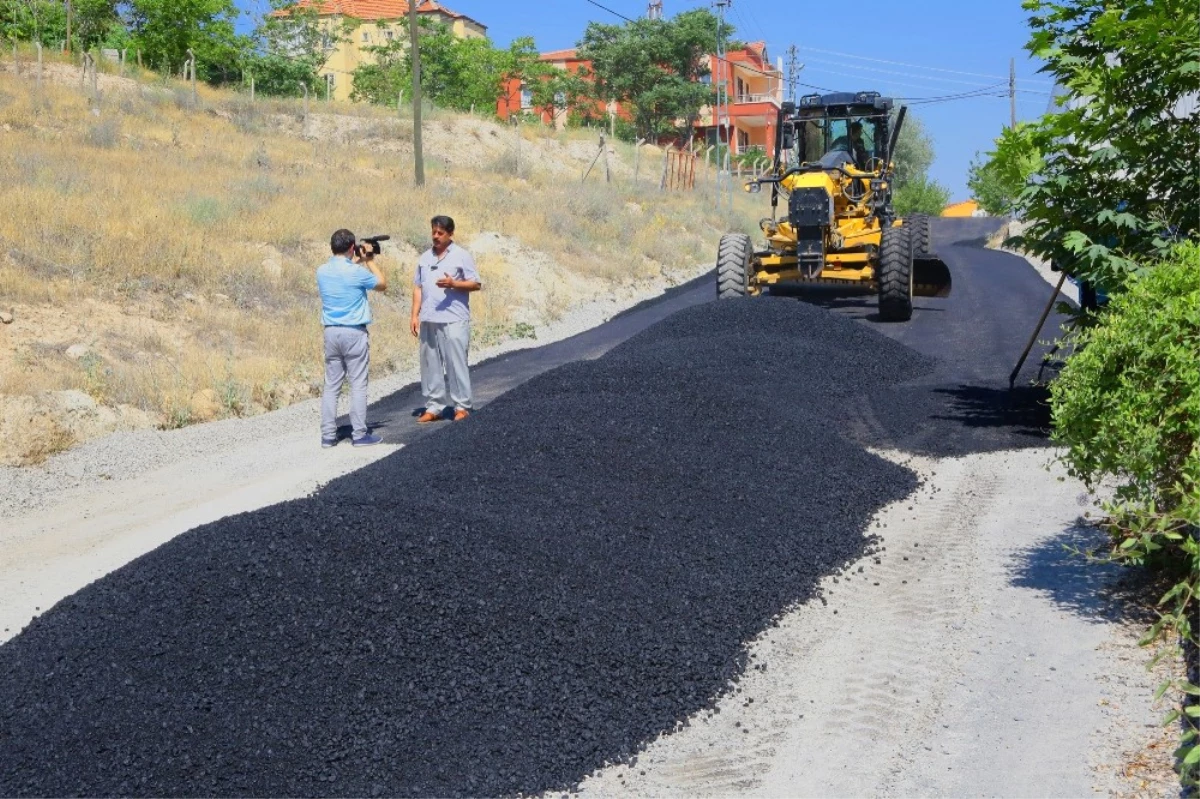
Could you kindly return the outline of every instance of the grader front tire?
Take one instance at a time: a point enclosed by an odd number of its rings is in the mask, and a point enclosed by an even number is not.
[[[882,233],[879,269],[879,315],[881,320],[887,322],[906,322],[912,317],[913,264],[912,240],[907,226],[885,228]]]
[[[718,299],[738,298],[747,296],[749,292],[750,264],[752,252],[750,236],[743,234],[726,234],[720,239],[716,270],[717,295]]]

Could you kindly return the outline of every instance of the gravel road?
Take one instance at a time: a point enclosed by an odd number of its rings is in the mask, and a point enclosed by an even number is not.
[[[544,349],[501,354],[476,368],[484,407],[465,423],[417,429],[414,390],[395,388],[372,406],[371,420],[389,444],[374,451],[318,451],[311,407],[194,433],[195,451],[121,461],[119,444],[83,460],[75,489],[30,491],[34,508],[0,533],[0,582],[9,629],[66,595],[0,649],[0,795],[492,795],[580,789],[605,795],[1081,795],[1132,793],[1127,765],[1155,743],[1150,690],[1127,624],[1103,597],[1116,576],[1080,566],[1061,551],[1092,539],[1075,521],[1091,500],[1053,469],[1037,392],[1005,392],[1009,370],[1049,292],[1043,280],[1017,257],[980,249],[987,225],[967,219],[934,228],[956,282],[953,298],[920,302],[910,325],[877,325],[869,301],[709,303],[711,284],[688,287]],[[1142,777],[1161,786],[1161,761]]]

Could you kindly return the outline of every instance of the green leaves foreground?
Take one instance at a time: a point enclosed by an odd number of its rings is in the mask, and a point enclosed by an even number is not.
[[[1151,566],[1167,574],[1173,584],[1159,601],[1160,617],[1142,643],[1159,645],[1158,658],[1179,652],[1179,641],[1196,658],[1197,630],[1193,623],[1200,586],[1200,330],[1200,245],[1190,242],[1173,247],[1166,259],[1128,280],[1095,326],[1080,326],[1071,336],[1077,349],[1050,390],[1055,439],[1068,447],[1064,459],[1070,474],[1093,486],[1105,479],[1119,482],[1113,499],[1105,505],[1106,528],[1112,537],[1111,561]],[[1200,717],[1196,703],[1171,713],[1168,722],[1182,718],[1185,727],[1179,757],[1185,784],[1196,784],[1200,757],[1197,734]],[[1200,695],[1200,689],[1186,678],[1163,684],[1159,696],[1172,689],[1191,696]]]

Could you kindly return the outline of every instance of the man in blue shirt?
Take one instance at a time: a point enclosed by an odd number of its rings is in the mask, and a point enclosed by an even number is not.
[[[420,256],[415,274],[410,330],[419,339],[422,391],[425,398],[425,409],[417,422],[426,423],[442,420],[445,409],[453,404],[455,422],[467,418],[472,408],[471,388],[467,362],[470,333],[469,294],[483,287],[471,254],[452,242],[455,226],[452,217],[438,215],[431,219],[432,248]]]
[[[373,260],[373,254],[369,246],[356,253],[356,237],[350,230],[340,229],[331,236],[332,258],[317,269],[316,278],[322,305],[322,323],[324,327],[325,381],[321,412],[321,447],[333,447],[337,442],[337,402],[343,381],[348,378],[350,383],[350,417],[353,446],[366,446],[380,443],[381,438],[370,434],[366,424],[369,354],[369,335],[367,327],[372,321],[367,292],[371,290],[382,292],[387,290],[386,276]]]

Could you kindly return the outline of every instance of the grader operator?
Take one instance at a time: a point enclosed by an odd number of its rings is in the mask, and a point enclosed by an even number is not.
[[[755,251],[747,234],[726,234],[720,241],[717,264],[717,293],[719,298],[754,296],[775,285],[814,284],[878,292],[880,318],[884,321],[907,321],[912,317],[912,296],[946,297],[952,286],[948,268],[932,251],[928,218],[917,214],[902,220],[896,218],[892,198],[895,167],[892,158],[907,108],[901,107],[892,125],[893,101],[874,92],[805,95],[798,104],[782,103],[776,127],[775,158],[770,174],[745,184],[747,192],[760,192],[763,185],[771,185],[771,216],[759,221],[767,242],[765,249]],[[787,217],[778,218],[779,198],[786,199]]]

